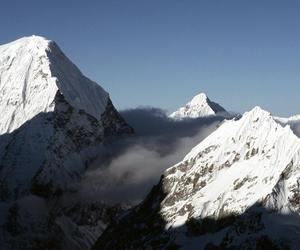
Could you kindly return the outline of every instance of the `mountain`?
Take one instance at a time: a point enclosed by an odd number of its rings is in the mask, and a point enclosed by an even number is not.
[[[114,137],[133,133],[132,128],[127,124],[114,107],[107,92],[100,86],[83,75],[77,67],[65,56],[56,43],[39,36],[30,36],[0,46],[0,204],[0,237],[1,249],[70,249],[88,249],[106,225],[122,208],[112,208],[97,201],[86,201],[81,198],[76,198],[77,184],[90,163],[101,151],[109,139]],[[66,199],[72,193],[74,197]]]
[[[4,200],[17,198],[32,191],[45,196],[60,192],[65,189],[80,177],[81,173],[85,170],[87,162],[95,156],[96,150],[107,137],[125,133],[131,133],[131,129],[125,122],[115,109],[107,93],[96,83],[86,78],[72,62],[68,59],[54,42],[38,36],[32,36],[19,39],[11,43],[0,46],[0,111],[1,115],[0,120],[0,179],[1,185],[0,198]]]
[[[257,107],[239,118],[224,122],[218,129],[190,151],[181,162],[165,171],[160,181],[152,190],[143,202],[113,224],[104,232],[95,245],[93,249],[143,249],[147,248],[162,249],[297,249],[300,244],[300,140],[292,131],[289,126],[282,126],[267,112]]]
[[[212,116],[218,114],[223,114],[223,115],[227,113],[225,109],[218,104],[214,102],[213,102],[203,93],[201,93],[197,95],[189,102],[183,107],[179,108],[178,110],[174,112],[169,115],[170,118],[179,120],[187,118],[196,118],[208,116]]]

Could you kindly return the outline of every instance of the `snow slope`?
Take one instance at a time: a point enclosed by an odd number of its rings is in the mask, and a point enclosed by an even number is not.
[[[256,249],[263,245],[270,248],[273,244],[280,247],[288,246],[295,250],[299,246],[300,226],[300,140],[292,131],[288,125],[284,127],[280,124],[267,112],[256,106],[253,110],[244,114],[241,119],[226,121],[214,132],[189,152],[181,162],[166,170],[159,184],[155,187],[142,204],[137,207],[126,217],[120,220],[119,224],[111,227],[102,235],[95,246],[95,249],[104,249],[120,247],[127,250],[131,247],[143,247],[156,245],[156,247],[179,246],[183,249],[203,249],[207,247],[215,247],[241,249]],[[134,230],[131,239],[125,242],[120,234],[123,229],[129,238],[128,231]],[[118,231],[119,243],[109,241]]]
[[[211,101],[210,100],[204,93],[201,93],[197,95],[189,102],[183,107],[180,108],[176,111],[172,113],[169,117],[175,119],[182,120],[180,119],[191,118],[197,118],[201,117],[214,115],[219,114],[225,114],[226,110],[218,104]]]

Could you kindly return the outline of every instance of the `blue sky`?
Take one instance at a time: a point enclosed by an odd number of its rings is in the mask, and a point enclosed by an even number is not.
[[[66,1],[2,0],[0,12],[0,44],[5,43],[20,37],[34,34],[43,36],[56,41],[69,58],[90,78],[98,82],[109,92],[117,108],[122,109],[145,105],[149,105],[171,110],[179,107],[200,91],[206,92],[211,99],[219,103],[229,110],[242,112],[259,105],[275,114],[285,116],[300,113],[300,1],[252,0],[210,0],[204,1],[150,0]]]

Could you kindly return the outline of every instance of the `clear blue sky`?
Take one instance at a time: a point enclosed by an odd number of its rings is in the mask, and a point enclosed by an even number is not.
[[[5,43],[20,37],[34,34],[41,35],[56,41],[62,49],[87,76],[101,84],[111,95],[113,101],[119,109],[134,107],[141,105],[150,105],[170,110],[179,107],[200,91],[206,92],[209,96],[229,110],[244,112],[257,104],[278,115],[300,114],[300,1],[252,0],[209,0],[205,1],[161,0],[142,0],[72,1],[2,0],[0,12],[0,44]]]

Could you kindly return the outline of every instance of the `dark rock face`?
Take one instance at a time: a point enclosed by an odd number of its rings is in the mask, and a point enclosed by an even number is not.
[[[96,243],[92,249],[114,249],[118,250],[125,249],[145,249],[146,246],[152,249],[163,249],[168,246],[171,246],[170,239],[170,233],[164,230],[165,224],[163,218],[159,215],[160,205],[161,201],[165,198],[164,192],[162,188],[162,178],[160,183],[154,187],[141,205],[135,207],[128,212],[121,219],[110,225]]]
[[[215,113],[227,112],[222,106],[217,103],[213,102],[208,98],[207,101],[209,105],[213,110]]]
[[[132,128],[127,124],[121,115],[117,112],[110,99],[109,98],[107,105],[106,111],[101,115],[101,119],[104,129],[104,136],[106,137],[116,135],[126,134],[130,134],[134,132]]]

